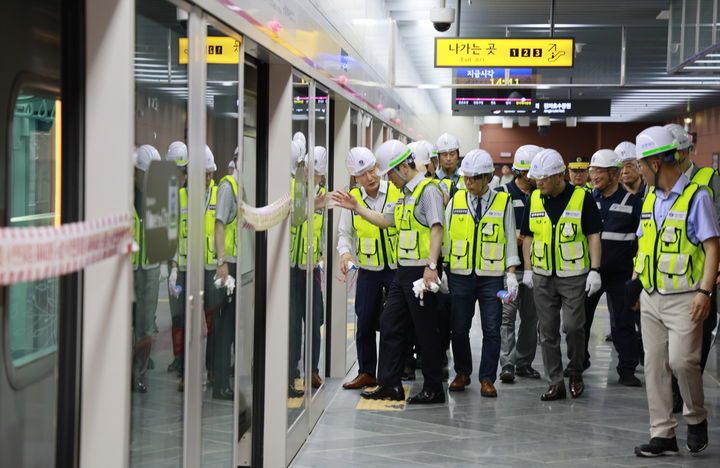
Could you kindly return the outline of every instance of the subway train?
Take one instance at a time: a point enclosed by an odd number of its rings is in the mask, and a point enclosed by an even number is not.
[[[3,59],[0,88],[6,111],[0,115],[0,379],[0,467],[252,467],[426,464],[494,465],[501,453],[515,452],[517,464],[571,463],[574,451],[551,454],[552,439],[539,420],[555,425],[569,418],[559,434],[573,438],[573,428],[606,452],[586,462],[594,467],[627,460],[616,453],[623,441],[609,430],[630,425],[623,437],[647,438],[644,389],[630,395],[608,383],[607,370],[615,356],[603,339],[610,323],[598,318],[591,339],[593,362],[587,398],[565,408],[538,402],[529,380],[500,388],[496,406],[473,397],[474,387],[432,410],[368,404],[340,386],[357,368],[355,296],[356,273],[342,274],[337,246],[341,211],[330,195],[356,186],[344,162],[351,147],[376,149],[389,140],[434,142],[444,131],[458,135],[461,156],[479,147],[489,151],[498,177],[519,146],[527,144],[556,148],[568,162],[633,139],[647,126],[681,124],[693,139],[693,159],[699,166],[720,167],[717,132],[720,101],[716,32],[712,2],[642,0],[638,2],[523,2],[511,8],[506,2],[372,0],[367,2],[282,0],[5,0],[0,6]],[[705,380],[711,435],[717,435],[717,348],[711,350]],[[689,466],[711,466],[719,451],[713,446],[704,457],[687,461]],[[492,62],[502,40],[511,40],[508,63]],[[605,389],[624,406],[613,407],[597,400]],[[574,410],[595,423],[580,427],[570,420]],[[506,412],[538,421],[499,421]],[[518,437],[517,445],[503,445],[505,438]],[[468,444],[485,443],[476,455]],[[481,342],[478,323],[471,339]],[[536,448],[522,456],[524,442]]]

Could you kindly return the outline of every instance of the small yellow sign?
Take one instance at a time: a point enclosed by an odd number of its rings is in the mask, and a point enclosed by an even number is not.
[[[500,67],[504,68],[523,67],[527,68],[558,67],[574,67],[574,38],[435,38],[435,67]]]
[[[239,64],[239,58],[240,42],[234,38],[224,36],[220,37],[206,37],[206,63],[221,64]],[[187,64],[189,61],[188,42],[188,38],[179,38],[179,64]]]

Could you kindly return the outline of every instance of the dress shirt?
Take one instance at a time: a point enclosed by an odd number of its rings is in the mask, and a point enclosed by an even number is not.
[[[716,172],[711,178],[708,185],[713,192],[713,201],[717,219],[720,219],[720,177]],[[685,176],[690,180],[692,180],[692,177],[701,169],[693,162],[691,162],[691,165],[685,173]]]
[[[697,191],[690,205],[687,220],[687,231],[688,239],[695,244],[720,235],[720,227],[717,220],[712,200],[707,190],[702,189]],[[655,188],[656,199],[654,205],[654,214],[656,227],[659,231],[673,204],[683,192],[690,180],[682,173],[667,196],[663,191]],[[643,235],[642,221],[637,230],[638,238]]]

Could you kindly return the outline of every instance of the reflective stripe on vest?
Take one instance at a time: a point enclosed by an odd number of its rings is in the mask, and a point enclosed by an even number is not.
[[[188,230],[188,196],[186,187],[179,188],[179,202],[180,208],[178,242],[178,250],[177,261],[178,267],[181,271],[185,270],[187,263],[188,246],[187,242]]]
[[[566,277],[579,276],[588,272],[590,264],[587,238],[582,231],[581,217],[585,195],[585,188],[575,187],[573,193],[556,225],[552,225],[541,198],[539,190],[532,191],[530,201],[529,226],[534,235],[531,250],[531,262],[534,272],[546,276],[552,275],[553,270],[558,277]]]
[[[468,194],[466,190],[458,190],[454,196],[449,225],[447,229],[450,249],[449,262],[450,272],[467,276],[474,270],[477,275],[488,276],[503,276],[506,266],[507,237],[504,230],[505,212],[511,196],[506,192],[497,192],[490,206],[483,214],[481,219],[476,223],[467,202]]]
[[[651,292],[655,289],[661,294],[676,294],[695,290],[702,277],[705,255],[702,243],[693,244],[687,236],[687,218],[692,200],[699,187],[696,183],[689,183],[670,209],[659,232],[656,225],[654,209],[656,197],[654,190],[648,194],[643,204],[641,217],[642,235],[639,239],[638,253],[635,259],[635,269],[646,291]]]
[[[353,211],[352,216],[353,226],[356,232],[357,243],[356,248],[356,255],[362,268],[373,271],[382,271],[387,264],[392,268],[396,268],[396,252],[397,232],[394,225],[386,229],[382,229],[367,221]],[[397,202],[402,193],[392,183],[388,183],[388,187],[380,212],[383,212],[387,204]],[[362,197],[362,191],[357,187],[349,190],[358,202],[369,208]]]
[[[236,249],[237,241],[237,229],[238,213],[236,213],[232,221],[224,226],[225,240],[225,256],[230,257],[235,257],[237,254],[237,247]],[[224,182],[228,182],[232,189],[233,195],[237,200],[238,190],[237,180],[231,175],[226,175],[220,180],[220,185]]]
[[[622,241],[632,241],[636,239],[636,230],[634,227],[634,222],[628,223],[627,219],[632,217],[633,210],[633,206],[627,203],[631,195],[628,191],[625,195],[620,203],[613,203],[610,207],[606,218],[603,222],[603,229],[608,228],[608,231],[603,230],[600,236],[601,240]],[[622,230],[624,228],[629,228],[629,232],[619,232],[618,229]]]
[[[706,187],[709,191],[711,196],[714,200],[714,192],[710,186],[710,182],[712,178],[717,172],[715,169],[709,167],[700,168],[692,177],[691,182],[698,184],[699,186]]]
[[[405,197],[403,193],[400,198],[403,202],[396,205],[394,212],[395,225],[398,231],[398,237],[396,255],[399,264],[403,266],[425,266],[429,259],[430,247],[431,228],[420,223],[415,216],[415,210],[416,204],[425,188],[428,184],[432,183],[431,179],[427,178],[419,183],[413,191],[410,197]]]

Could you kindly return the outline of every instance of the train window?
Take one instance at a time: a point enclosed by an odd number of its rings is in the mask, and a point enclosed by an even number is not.
[[[22,88],[16,96],[10,136],[9,213],[9,227],[59,226],[60,222],[61,129],[60,114],[61,103],[52,93],[30,88]],[[8,340],[10,356],[14,367],[21,368],[57,351],[57,344],[59,297],[59,277],[44,280],[14,284],[8,288]]]

